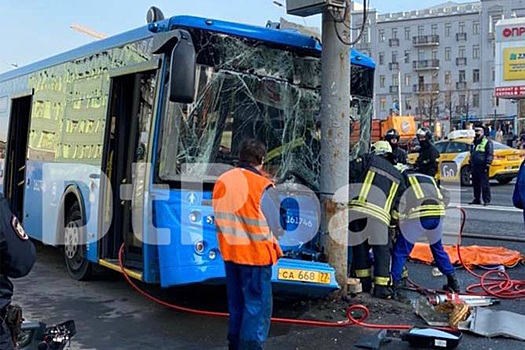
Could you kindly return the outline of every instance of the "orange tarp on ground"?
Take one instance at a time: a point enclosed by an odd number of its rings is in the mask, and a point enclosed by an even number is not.
[[[503,265],[510,268],[520,262],[525,261],[525,257],[520,252],[511,250],[501,247],[497,247],[475,246],[461,246],[461,255],[464,262],[467,266],[484,266]],[[433,263],[433,258],[428,244],[422,243],[416,243],[415,247],[410,255],[411,259],[430,264]],[[453,264],[456,265],[460,264],[460,263],[456,246],[444,246],[445,250],[449,256]]]

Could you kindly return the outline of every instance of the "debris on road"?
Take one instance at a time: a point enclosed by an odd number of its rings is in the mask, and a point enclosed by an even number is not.
[[[487,337],[505,337],[525,341],[525,315],[523,315],[507,311],[496,311],[484,308],[475,308],[466,322],[460,323],[460,329],[469,331],[475,334]]]

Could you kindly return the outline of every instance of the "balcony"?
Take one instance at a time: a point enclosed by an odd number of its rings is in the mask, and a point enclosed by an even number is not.
[[[466,66],[467,64],[467,58],[465,57],[460,57],[456,58],[456,65],[459,66]]]
[[[413,92],[417,94],[435,94],[439,93],[439,84],[415,84],[413,87]]]
[[[419,36],[413,37],[413,44],[415,47],[432,46],[438,46],[440,41],[439,36],[440,35],[421,35],[423,36]]]
[[[425,60],[413,61],[413,69],[417,71],[428,70],[438,70],[440,66],[440,61],[436,59],[433,59],[429,60]]]
[[[389,88],[390,95],[391,94],[395,94],[399,93],[399,86],[395,85],[391,85]]]
[[[456,85],[456,89],[459,90],[466,90],[467,88],[467,83],[465,82],[457,82]]]
[[[400,45],[400,40],[397,38],[391,38],[393,39],[389,39],[389,46],[392,47],[399,47]]]
[[[456,40],[459,41],[467,41],[467,33],[463,33],[465,32],[461,33],[456,33]]]
[[[391,71],[398,70],[399,70],[399,63],[397,62],[393,62],[389,63],[389,68]]]

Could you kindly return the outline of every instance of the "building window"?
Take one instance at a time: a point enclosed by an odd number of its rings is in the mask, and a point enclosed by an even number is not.
[[[438,30],[438,26],[437,24],[433,24],[431,27],[431,34],[433,35],[437,35]]]
[[[410,98],[406,98],[405,101],[405,109],[407,110],[411,110],[412,108],[412,100]]]
[[[459,22],[459,31],[457,32],[461,33],[465,33],[465,22]]]
[[[462,83],[466,81],[466,72],[465,70],[461,70],[460,69],[458,78],[460,83]]]
[[[424,34],[424,26],[418,26],[418,36],[423,36]]]
[[[452,99],[452,93],[453,92],[449,91],[445,94],[445,108],[447,108],[451,105]]]
[[[437,60],[438,58],[438,52],[437,50],[433,50],[432,53],[432,60]]]
[[[445,50],[445,61],[450,61],[451,59],[451,47],[446,47]]]
[[[380,75],[379,78],[380,87],[383,88],[385,87],[385,83],[386,79],[384,75]]]
[[[405,40],[411,40],[411,32],[410,27],[406,27],[404,28],[405,36]]]
[[[405,73],[405,86],[410,86],[411,84],[411,75],[407,73],[406,75]]]
[[[480,55],[480,46],[478,45],[474,45],[473,48],[473,53],[472,55],[474,59],[479,59]]]
[[[478,93],[476,93],[472,95],[472,104],[474,108],[479,108],[480,102],[480,97]]]
[[[398,29],[396,28],[392,28],[392,39],[397,39]]]
[[[445,37],[450,37],[451,35],[452,27],[451,23],[446,23],[445,26]]]
[[[392,51],[392,61],[393,63],[397,63],[398,61],[398,52],[396,51]]]
[[[492,44],[492,54],[494,58],[496,55],[496,44],[494,41]]]
[[[495,72],[495,68],[493,67],[492,66],[491,77],[491,78],[494,83],[495,79],[495,75],[496,76]]]
[[[361,39],[361,42],[365,43],[369,43],[370,41],[369,30],[368,26],[363,32]]]
[[[473,24],[473,33],[474,35],[478,35],[480,32],[480,22],[478,21],[474,21]]]
[[[380,42],[384,42],[385,40],[385,31],[383,30],[379,30],[378,35],[379,33],[379,40]]]
[[[381,98],[380,101],[380,110],[382,111],[386,111],[386,98]]]
[[[473,81],[474,83],[478,83],[480,80],[480,70],[478,69],[474,69],[473,72]]]
[[[500,14],[496,14],[498,15],[491,15],[491,18],[489,32],[494,33],[495,33],[496,25],[497,22],[502,19],[502,15]]]
[[[466,103],[466,95],[462,94],[460,94],[459,97],[459,104],[460,106],[464,106],[466,105],[465,101]]]
[[[395,86],[399,86],[399,79],[398,74],[393,74],[392,77],[392,85]]]
[[[451,84],[451,73],[450,71],[446,71],[445,74],[445,84],[447,84],[447,85]]]
[[[405,50],[404,57],[404,62],[408,64],[409,62],[410,64],[410,52],[409,50]]]
[[[465,58],[466,51],[466,47],[464,46],[460,46],[459,49],[459,58]]]
[[[425,60],[425,51],[421,50],[418,50],[418,60]]]
[[[384,57],[385,59],[384,55],[385,56],[384,52],[380,52],[379,55],[379,63],[380,65],[384,65]]]

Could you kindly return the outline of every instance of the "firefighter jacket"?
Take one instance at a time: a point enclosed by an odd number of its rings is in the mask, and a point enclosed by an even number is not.
[[[253,170],[242,168],[236,168],[225,173],[219,177],[213,191],[213,203],[220,251],[224,260],[242,265],[261,266],[274,265],[283,254],[281,249],[269,226],[266,218],[261,207],[261,201],[266,190],[274,185],[270,180]]]
[[[399,211],[402,219],[430,218],[445,217],[445,204],[448,200],[443,195],[438,185],[433,177],[418,173],[404,173],[405,177],[406,189],[401,199],[399,206]]]
[[[419,172],[429,176],[435,177],[438,169],[438,165],[440,154],[439,152],[432,143],[428,141],[425,141],[420,143],[421,148],[419,152],[419,155],[416,161],[416,166]]]
[[[493,143],[485,136],[480,139],[475,139],[471,145],[470,154],[471,152],[470,163],[473,165],[481,165],[488,166],[492,164],[493,158]]]
[[[388,226],[392,225],[392,221],[398,219],[398,214],[397,209],[399,201],[399,197],[404,188],[404,183],[402,175],[389,161],[379,156],[371,154],[365,154],[354,161],[350,163],[350,183],[358,186],[351,186],[349,208],[353,211],[359,212],[376,219]]]

